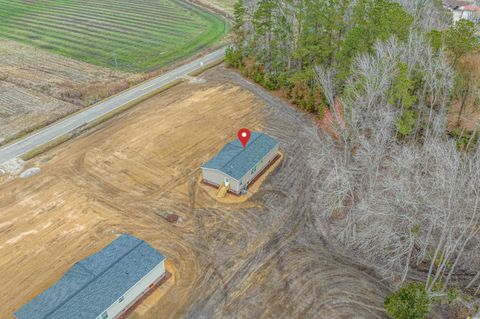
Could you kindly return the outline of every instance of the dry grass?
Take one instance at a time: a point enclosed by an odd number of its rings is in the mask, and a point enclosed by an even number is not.
[[[142,76],[124,73],[72,60],[24,45],[12,41],[0,40],[0,72],[1,76],[0,85],[0,142],[20,136],[74,112],[85,106],[118,92],[132,83],[142,80]]]
[[[164,68],[148,73],[133,74],[120,72],[72,60],[18,43],[0,39],[0,104],[0,145],[21,137],[73,113],[133,86],[176,67],[180,64],[197,58],[200,53],[184,61],[179,61]],[[207,70],[212,65],[207,65],[196,73]],[[222,61],[218,61],[212,64],[217,64]]]

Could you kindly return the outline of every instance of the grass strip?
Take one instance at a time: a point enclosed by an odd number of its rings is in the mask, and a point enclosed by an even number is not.
[[[23,161],[27,161],[37,156],[42,154],[55,147],[71,139],[74,135],[73,133],[68,133],[57,138],[32,150],[20,156],[20,157]]]

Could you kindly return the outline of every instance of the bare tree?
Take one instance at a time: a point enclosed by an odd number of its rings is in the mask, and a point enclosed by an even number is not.
[[[338,240],[351,249],[362,253],[385,277],[401,284],[413,273],[424,273],[426,288],[433,294],[442,295],[452,284],[459,288],[473,287],[476,283],[480,289],[480,260],[475,251],[480,245],[479,231],[480,209],[480,153],[461,153],[446,133],[446,112],[453,73],[443,54],[433,55],[428,45],[422,49],[410,44],[400,45],[393,40],[376,44],[376,53],[357,57],[346,92],[342,97],[348,128],[345,132],[344,147],[348,149],[355,148],[355,152],[331,152],[331,173],[327,174],[319,194],[327,217],[331,217],[341,212],[342,218],[334,224]],[[399,113],[397,109],[388,103],[389,88],[396,73],[395,65],[397,60],[410,61],[412,70],[421,70],[425,75],[424,87],[418,90],[419,97],[415,106],[420,111],[421,121],[426,124],[421,141],[407,144],[398,143],[395,126]],[[327,100],[332,101],[334,92],[329,71],[317,67],[317,78],[320,84],[330,95]],[[472,279],[459,281],[456,277],[456,273],[471,274]]]

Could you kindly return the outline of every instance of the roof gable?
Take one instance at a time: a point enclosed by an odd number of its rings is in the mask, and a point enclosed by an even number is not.
[[[59,281],[39,295],[15,313],[16,317],[20,319],[58,319],[62,318],[77,319],[94,319],[110,306],[130,288],[142,278],[164,259],[162,255],[142,240],[128,235],[122,235],[98,253],[87,258],[75,264]]]
[[[222,148],[222,150],[209,161],[202,166],[202,168],[212,169],[216,169],[238,180],[239,180],[250,170],[278,144],[278,142],[267,134],[262,133],[252,132],[251,137],[245,148],[243,148],[238,139],[228,143]]]

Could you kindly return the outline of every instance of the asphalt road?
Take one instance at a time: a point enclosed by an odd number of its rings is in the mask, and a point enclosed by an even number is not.
[[[225,48],[222,48],[207,55],[175,69],[135,87],[127,90],[115,96],[86,109],[83,111],[59,121],[12,143],[0,148],[0,164],[4,163],[20,156],[59,137],[95,120],[100,117],[126,104],[167,85],[173,82],[180,77],[189,74],[218,59],[224,56]]]

